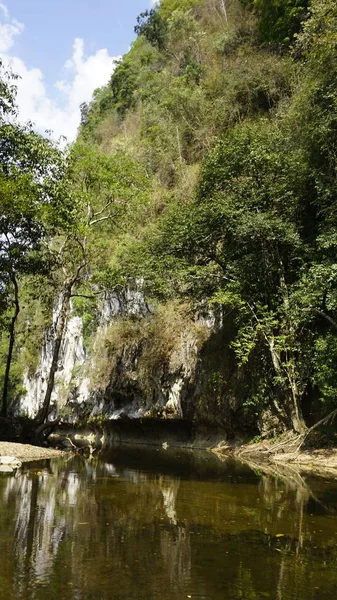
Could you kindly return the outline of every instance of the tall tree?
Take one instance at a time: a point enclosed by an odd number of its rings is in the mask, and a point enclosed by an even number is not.
[[[8,394],[10,379],[10,370],[14,347],[16,322],[20,311],[19,289],[21,275],[45,269],[45,264],[41,254],[42,245],[47,236],[48,225],[52,213],[56,214],[59,221],[64,215],[64,208],[60,210],[61,199],[58,185],[63,173],[63,160],[61,154],[55,145],[35,132],[29,124],[25,126],[18,124],[15,120],[15,90],[10,74],[5,72],[0,63],[0,268],[0,286],[5,310],[12,310],[8,331],[9,339],[2,394],[2,415],[6,416],[8,408]]]
[[[94,298],[100,291],[95,283],[95,273],[106,264],[106,253],[113,239],[114,234],[125,218],[135,210],[138,203],[144,199],[144,191],[148,185],[145,170],[123,152],[118,152],[111,156],[107,156],[94,147],[80,142],[73,147],[68,160],[68,167],[65,181],[68,188],[68,194],[76,211],[76,217],[71,227],[54,238],[53,243],[53,251],[57,258],[58,270],[56,275],[59,279],[60,303],[55,330],[53,353],[46,391],[41,409],[37,418],[38,423],[43,425],[48,418],[55,377],[72,297],[84,296]]]

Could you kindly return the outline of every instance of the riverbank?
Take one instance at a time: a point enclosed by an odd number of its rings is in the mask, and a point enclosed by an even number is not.
[[[324,473],[333,477],[337,476],[337,445],[318,432],[314,432],[308,437],[287,433],[276,439],[251,442],[247,438],[231,443],[224,441],[225,433],[194,426],[190,422],[181,420],[147,420],[122,420],[109,422],[99,426],[76,427],[69,425],[61,424],[50,438],[53,448],[40,447],[18,442],[29,441],[29,436],[23,435],[20,428],[10,439],[2,437],[0,444],[0,455],[12,455],[25,462],[62,456],[65,451],[104,451],[117,446],[149,446],[168,448],[180,448],[209,450],[222,459],[228,457],[236,458],[244,462],[252,462],[256,465],[266,466],[287,465],[294,467],[299,472],[308,472],[318,474]],[[29,423],[24,423],[26,431],[29,431]],[[63,448],[63,452],[57,449],[57,446]]]
[[[125,420],[121,419],[94,426],[78,427],[64,424],[59,426],[50,437],[51,444],[71,450],[78,449],[86,449],[97,452],[120,446],[124,447],[137,446],[172,448],[184,448],[194,450],[209,450],[220,457],[230,457],[245,461],[252,461],[259,464],[280,464],[297,465],[298,470],[319,473],[323,471],[328,472],[333,476],[337,476],[337,446],[331,440],[318,432],[313,432],[308,438],[304,435],[295,435],[288,432],[279,437],[268,440],[263,440],[253,443],[247,438],[226,443],[225,433],[200,426],[197,427],[190,422],[181,420],[157,420],[153,419]]]
[[[244,443],[240,445],[228,445],[223,443],[211,448],[212,452],[222,459],[229,457],[235,458],[248,463],[253,463],[255,467],[268,465],[272,467],[283,466],[287,466],[295,468],[299,472],[321,475],[337,476],[337,447],[319,447],[301,448],[301,440],[298,436],[288,434],[278,441],[272,440],[265,440],[261,442],[253,443]]]
[[[51,448],[46,448],[25,444],[10,442],[0,442],[0,456],[13,456],[18,459],[22,462],[27,462],[55,458],[63,456],[65,453],[59,450]]]

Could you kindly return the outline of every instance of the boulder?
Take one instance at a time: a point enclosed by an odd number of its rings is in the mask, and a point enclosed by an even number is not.
[[[10,456],[0,456],[0,465],[7,466],[13,468],[18,468],[22,466],[22,462],[18,459],[16,457]]]

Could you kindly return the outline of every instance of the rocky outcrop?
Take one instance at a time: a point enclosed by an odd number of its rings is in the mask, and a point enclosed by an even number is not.
[[[188,306],[173,300],[155,309],[148,306],[139,286],[119,294],[115,293],[102,300],[95,316],[96,329],[89,339],[84,337],[82,317],[72,310],[68,317],[52,394],[50,420],[61,418],[62,422],[69,425],[97,426],[124,419],[173,420],[185,420],[198,426],[201,437],[221,432],[222,438],[244,437],[246,430],[254,434],[259,433],[257,424],[248,419],[244,409],[245,375],[236,369],[232,352],[228,351],[232,334],[220,311],[212,313],[205,310],[196,315]],[[38,368],[33,376],[25,375],[24,382],[26,393],[19,401],[15,409],[16,415],[35,417],[42,404],[47,385],[59,307],[55,307],[53,324],[46,333]]]
[[[76,389],[78,403],[85,402],[88,396],[88,381],[82,370],[86,361],[86,353],[83,341],[83,325],[81,316],[71,315],[68,319],[61,350],[59,363],[55,379],[55,385],[52,397],[52,405],[60,410],[67,404],[68,396],[72,389]],[[41,406],[46,391],[49,371],[52,359],[55,330],[60,306],[58,305],[53,312],[53,324],[46,332],[38,367],[33,376],[29,376],[28,372],[24,373],[23,385],[27,393],[21,397],[16,408],[16,413],[34,418]]]
[[[70,424],[127,418],[182,419],[187,397],[197,385],[196,377],[201,346],[216,327],[214,317],[208,315],[193,319],[177,306],[171,307],[167,315],[164,311],[158,318],[151,310],[139,289],[129,289],[121,294],[112,294],[101,302],[97,316],[98,326],[90,341],[91,350],[86,346],[83,336],[83,326],[82,317],[70,312],[62,345],[51,404],[51,418],[61,417],[63,421]],[[59,306],[54,311],[52,326],[47,330],[38,367],[33,376],[26,374],[23,382],[26,392],[19,401],[15,409],[16,414],[35,417],[42,403],[46,389],[51,360]]]

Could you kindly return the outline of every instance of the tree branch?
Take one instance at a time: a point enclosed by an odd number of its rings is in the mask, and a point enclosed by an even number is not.
[[[114,201],[113,198],[111,198],[102,209],[97,212],[92,214],[92,217],[93,219],[100,216],[100,215],[104,213],[104,212],[113,202]],[[90,224],[90,221],[89,222]]]
[[[336,329],[337,329],[337,322],[331,317],[326,313],[324,311],[314,307],[308,307],[304,309],[303,308],[304,312],[312,312],[322,317],[326,320]]]

